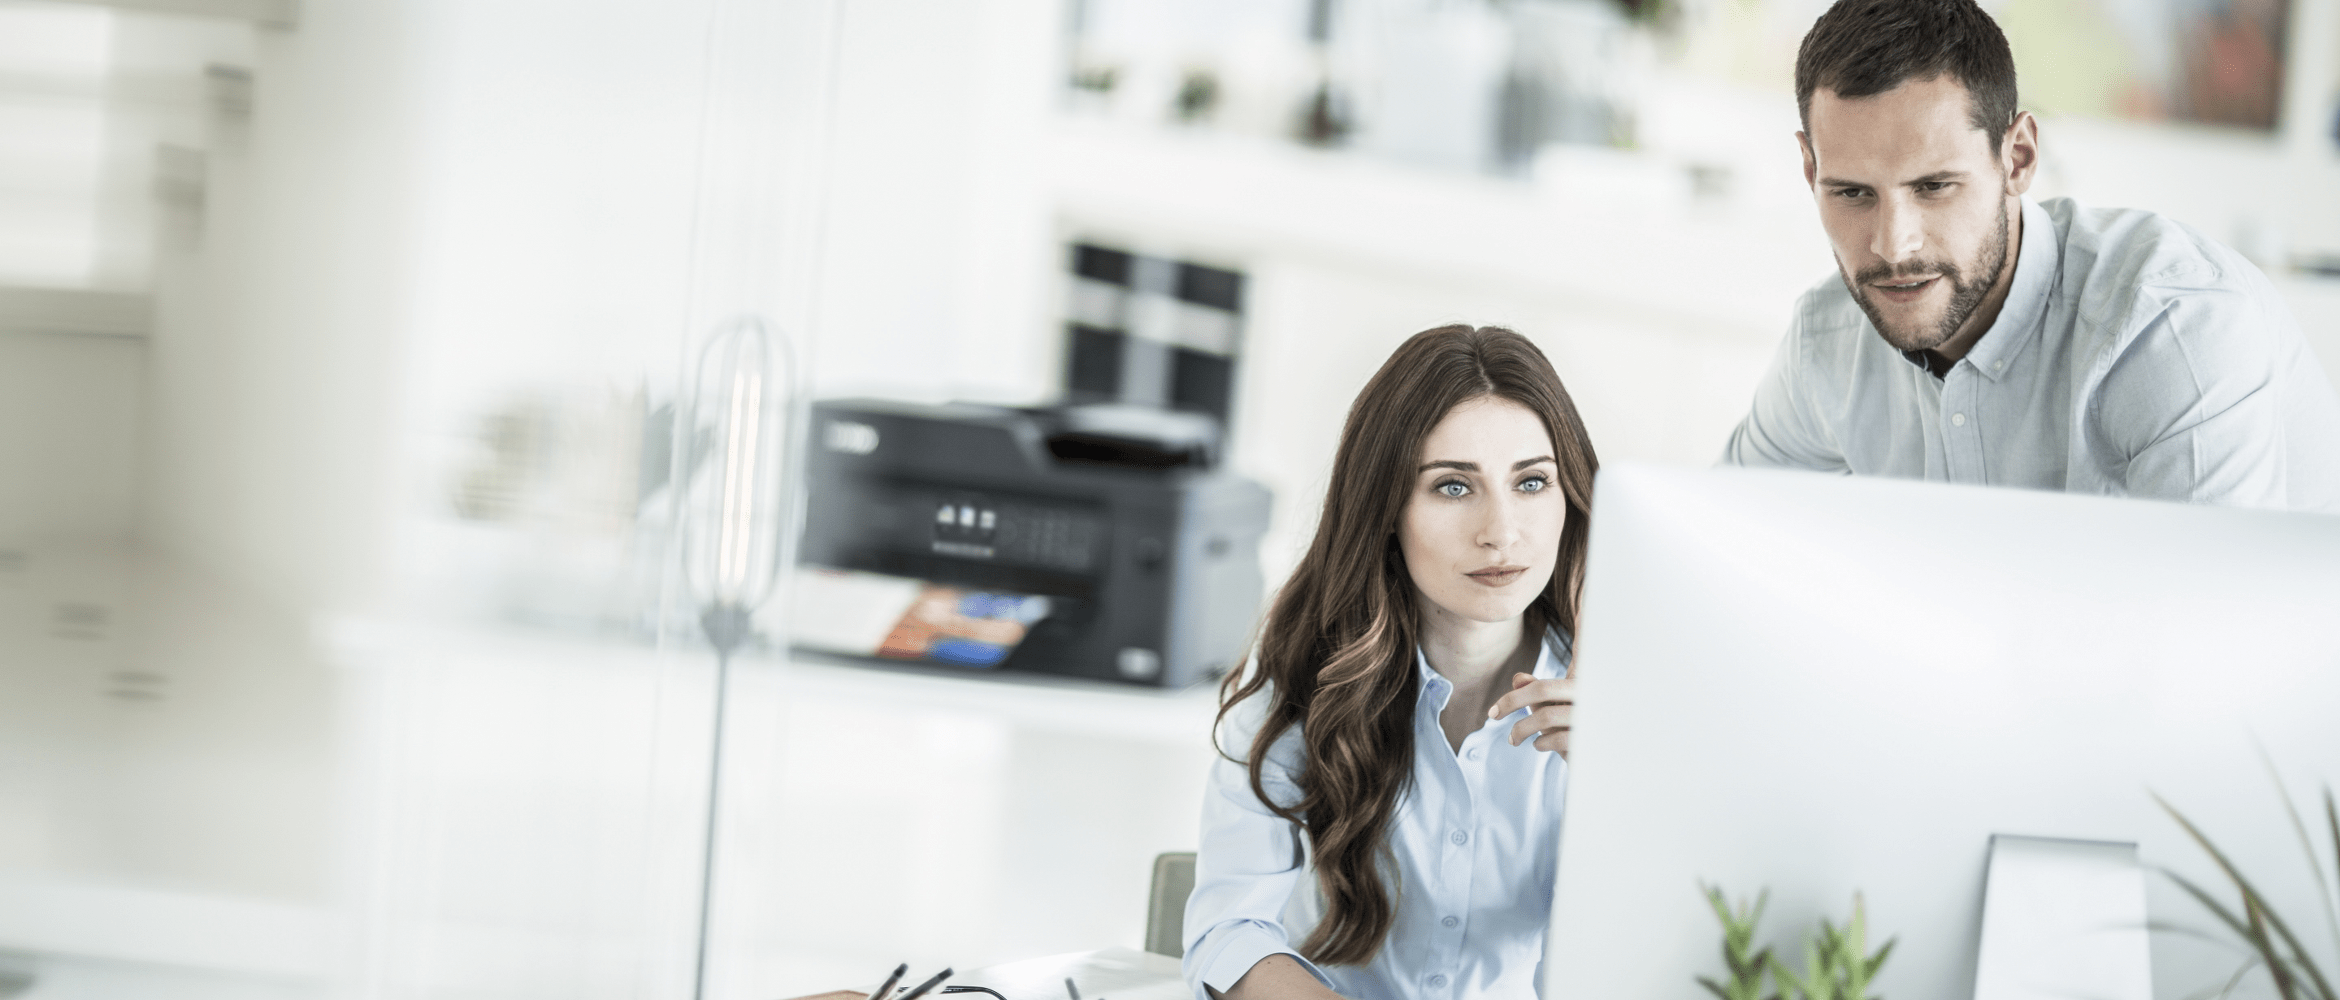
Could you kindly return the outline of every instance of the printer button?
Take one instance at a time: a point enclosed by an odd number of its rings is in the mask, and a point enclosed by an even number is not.
[[[1125,647],[1119,651],[1116,661],[1116,670],[1123,678],[1134,681],[1149,681],[1155,679],[1161,672],[1161,661],[1159,655],[1153,650],[1140,647]]]

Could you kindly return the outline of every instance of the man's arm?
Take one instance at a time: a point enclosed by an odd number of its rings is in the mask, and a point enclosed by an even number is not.
[[[1802,355],[1804,333],[1800,315],[1781,342],[1770,367],[1758,385],[1749,412],[1729,438],[1720,461],[1727,465],[1798,468],[1819,471],[1845,472],[1849,469],[1833,436],[1826,433],[1800,386],[1806,361]]]
[[[2279,331],[2262,326],[2272,319],[2242,292],[2193,291],[2174,298],[2123,350],[2089,402],[2092,446],[2126,462],[2116,477],[2132,497],[2278,509],[2287,505],[2287,445],[2276,348]]]

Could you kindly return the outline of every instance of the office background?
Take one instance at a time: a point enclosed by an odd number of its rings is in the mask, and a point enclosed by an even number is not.
[[[1451,320],[1516,326],[1553,356],[1605,459],[1706,464],[1740,414],[1797,294],[1832,266],[1798,174],[1787,73],[1809,0],[1718,0],[1670,5],[1422,0],[1341,3],[943,2],[159,0],[0,3],[0,871],[0,986],[31,997],[684,996],[691,984],[713,656],[670,612],[687,599],[660,554],[673,505],[643,488],[643,449],[710,329],[737,312],[761,313],[797,341],[807,395],[1039,403],[1060,393],[1074,241],[1240,270],[1245,296],[1226,462],[1274,494],[1259,562],[1272,587],[1305,544],[1348,398],[1403,336]],[[1212,706],[1207,686],[1176,694],[801,662],[766,648],[735,673],[712,959],[714,995],[769,998],[875,979],[897,961],[965,966],[1138,941],[1152,854],[1192,847]],[[2134,29],[2141,5],[2006,0],[1996,7],[2027,63],[2048,157],[2037,194],[2162,210],[2247,253],[2272,274],[2329,371],[2340,360],[2340,2],[2169,7],[2168,28]],[[2221,102],[2187,89],[2191,38],[2216,34],[2240,84]],[[2110,26],[2126,54],[2077,65],[2053,46]],[[2283,24],[2255,57],[2245,29]]]

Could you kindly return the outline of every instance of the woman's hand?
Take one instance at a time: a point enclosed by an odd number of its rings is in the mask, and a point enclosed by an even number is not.
[[[1565,759],[1569,748],[1574,698],[1574,682],[1572,678],[1538,679],[1528,673],[1515,673],[1512,678],[1512,690],[1501,697],[1489,710],[1489,719],[1502,718],[1523,707],[1530,709],[1529,714],[1512,727],[1508,741],[1515,746],[1532,738],[1536,749],[1557,752]]]

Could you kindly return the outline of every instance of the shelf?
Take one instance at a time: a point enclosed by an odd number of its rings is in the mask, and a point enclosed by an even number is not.
[[[291,27],[296,24],[299,7],[298,0],[63,0],[71,2],[137,12],[186,15],[248,21],[267,27]]]
[[[1632,315],[1647,323],[1772,343],[1797,296],[1833,266],[1808,205],[1790,213],[1768,203],[1737,204],[1694,196],[1685,167],[1658,155],[1608,150],[1562,150],[1545,158],[1532,181],[1446,173],[1251,138],[1062,120],[1054,131],[1047,154],[1059,218],[1077,231],[1123,232],[1243,257],[1310,256],[1386,271],[1500,285]]]
[[[0,286],[0,333],[29,333],[143,339],[150,333],[153,322],[153,304],[151,295],[65,288]]]

